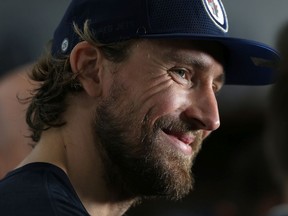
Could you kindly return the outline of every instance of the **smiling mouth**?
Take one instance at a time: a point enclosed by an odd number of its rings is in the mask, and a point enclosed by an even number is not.
[[[171,142],[177,149],[181,150],[184,154],[189,155],[193,154],[193,147],[192,143],[193,144],[196,138],[196,137],[193,133],[189,132],[178,132],[172,131],[165,129],[163,129],[164,134],[169,138]]]

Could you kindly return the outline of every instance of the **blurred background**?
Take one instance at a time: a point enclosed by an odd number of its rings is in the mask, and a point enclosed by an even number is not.
[[[271,86],[258,87],[238,86],[225,86],[222,92],[218,95],[221,120],[221,127],[206,140],[193,168],[196,183],[194,191],[186,198],[179,202],[173,202],[162,200],[148,201],[128,211],[127,216],[141,215],[162,216],[234,216],[238,215],[253,216],[264,216],[271,207],[281,202],[281,191],[272,176],[265,158],[263,144],[265,140],[265,116],[267,109],[268,97]],[[0,0],[0,73],[34,61],[40,56],[46,44],[53,36],[53,32],[70,0]],[[288,5],[288,0],[222,0],[228,16],[231,36],[255,40],[275,47],[276,37],[280,28],[288,19],[287,9]]]

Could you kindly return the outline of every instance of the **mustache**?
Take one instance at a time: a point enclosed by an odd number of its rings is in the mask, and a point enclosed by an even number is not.
[[[153,128],[154,132],[157,130],[161,129],[164,130],[172,131],[176,133],[191,133],[195,135],[199,135],[201,133],[200,130],[196,129],[195,130],[195,126],[187,121],[174,117],[170,116],[163,116],[156,120]]]

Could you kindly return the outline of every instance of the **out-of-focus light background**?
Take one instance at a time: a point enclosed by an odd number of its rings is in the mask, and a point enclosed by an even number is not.
[[[146,202],[139,206],[127,211],[127,216],[140,215],[186,216],[190,215],[203,216],[234,216],[238,215],[253,216],[264,216],[270,207],[278,203],[280,198],[277,186],[273,180],[263,153],[263,134],[265,130],[265,115],[270,87],[225,86],[222,92],[218,95],[221,120],[221,128],[207,139],[193,169],[195,176],[195,190],[186,198],[178,203],[158,200]],[[53,36],[53,32],[70,0],[0,0],[0,73],[36,60],[41,54],[46,44]],[[254,40],[265,43],[275,48],[276,37],[281,27],[288,19],[288,0],[222,0],[228,16],[231,36]]]

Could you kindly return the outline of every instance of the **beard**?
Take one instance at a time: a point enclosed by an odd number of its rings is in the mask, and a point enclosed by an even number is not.
[[[181,199],[192,190],[194,180],[191,171],[191,167],[202,142],[202,132],[193,132],[196,137],[193,146],[193,155],[188,156],[182,153],[170,144],[166,143],[163,137],[163,129],[173,130],[179,132],[187,132],[192,130],[189,123],[169,115],[163,116],[159,118],[151,125],[152,120],[148,112],[142,120],[136,119],[137,111],[133,103],[123,105],[126,98],[123,98],[125,91],[115,84],[109,97],[99,105],[95,113],[95,117],[92,123],[93,125],[96,147],[100,152],[100,156],[104,166],[107,185],[114,193],[118,195],[117,199],[128,199],[139,198],[137,199],[162,197],[174,200]]]

